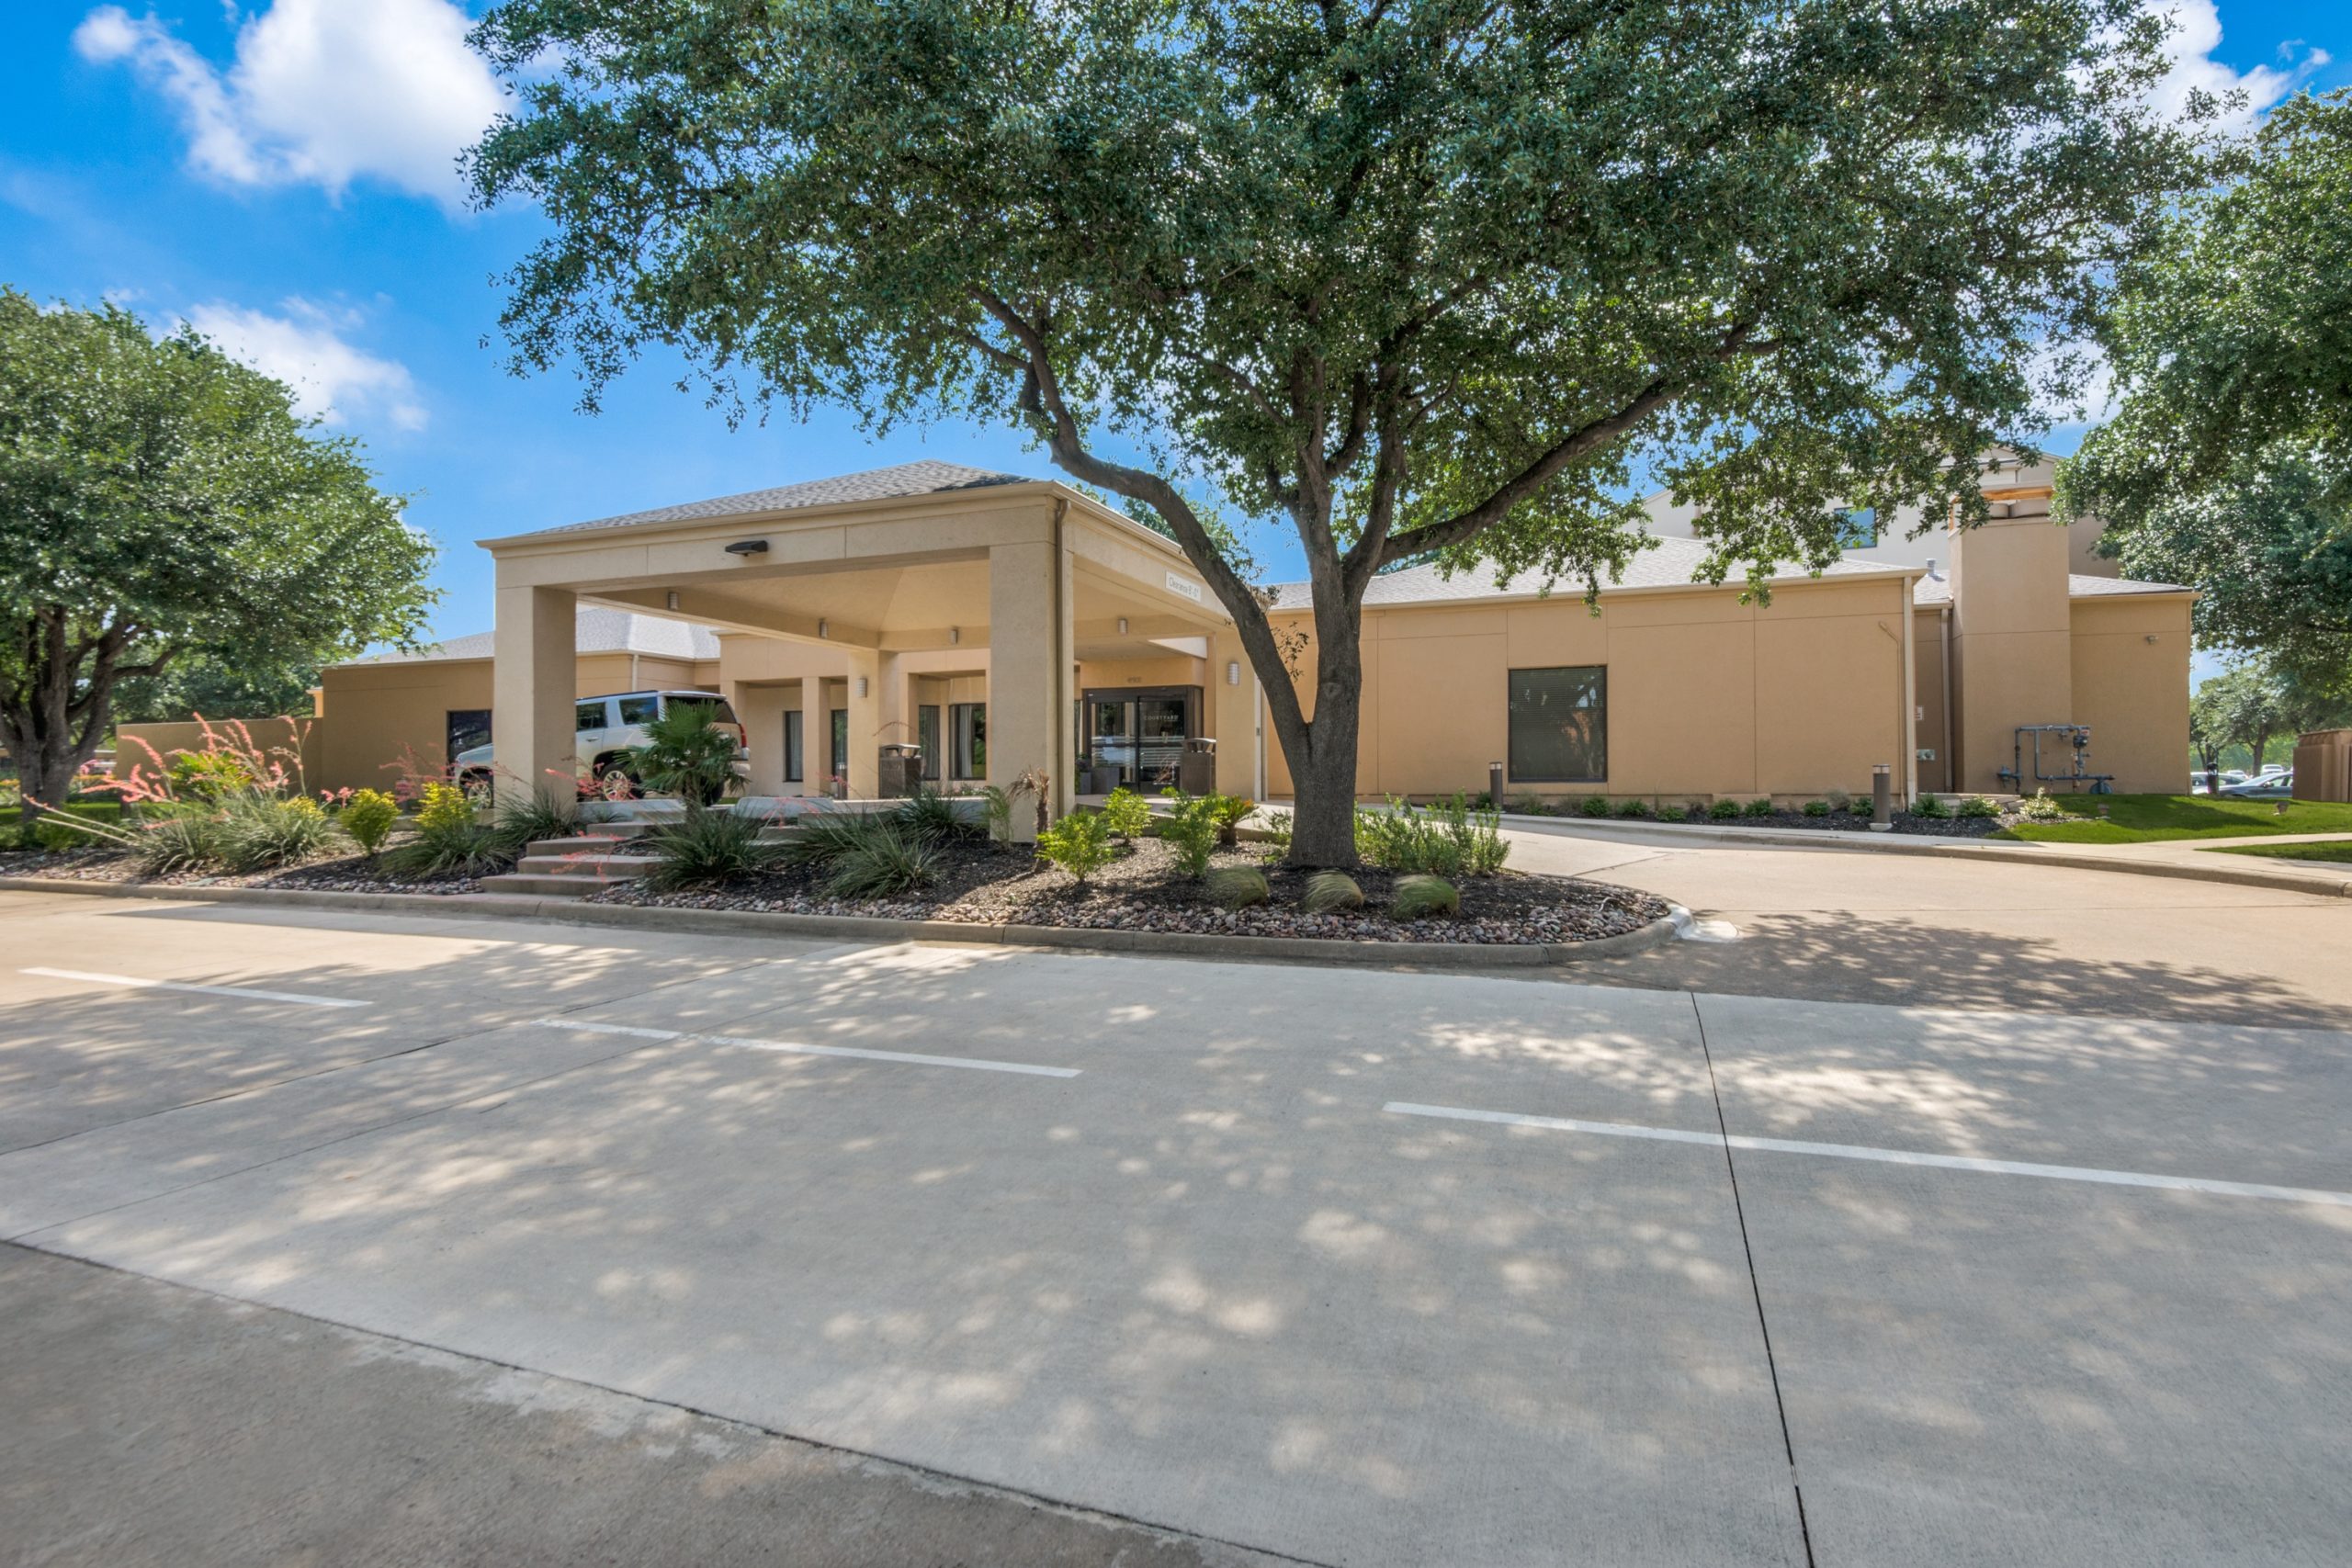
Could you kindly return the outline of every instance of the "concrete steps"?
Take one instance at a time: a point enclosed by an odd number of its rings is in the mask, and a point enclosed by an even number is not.
[[[512,873],[482,878],[482,890],[490,894],[581,897],[616,883],[641,877],[661,863],[655,855],[627,852],[643,833],[643,824],[601,824],[595,832],[537,840],[527,845]]]

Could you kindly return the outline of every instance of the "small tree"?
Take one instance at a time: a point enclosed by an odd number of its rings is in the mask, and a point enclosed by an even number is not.
[[[28,822],[44,807],[62,806],[74,776],[108,731],[119,682],[158,675],[190,653],[262,671],[356,652],[371,642],[413,638],[434,595],[423,583],[433,546],[401,522],[399,501],[378,491],[352,440],[323,437],[293,412],[288,388],[232,360],[188,329],[157,340],[122,310],[42,309],[22,293],[0,288],[0,733],[18,768]]]
[[[1982,513],[1977,454],[2040,429],[2027,368],[2046,339],[2087,333],[2106,274],[2189,177],[2189,143],[2145,107],[2165,25],[2133,0],[1730,0],[1492,5],[1453,0],[1119,0],[1050,7],[966,0],[505,0],[473,35],[526,105],[469,154],[480,203],[536,201],[555,230],[514,274],[504,322],[526,371],[576,355],[588,400],[650,341],[698,356],[724,397],[845,401],[880,427],[903,418],[986,414],[1018,422],[1068,474],[1132,502],[1178,542],[1236,625],[1297,788],[1291,860],[1352,865],[1363,594],[1384,565],[1417,558],[1599,584],[1638,548],[1637,463],[1702,506],[1714,571],[1833,559],[1855,505]],[[1311,579],[1311,637],[1287,640],[1271,623],[1244,540],[1219,524],[1219,502],[1295,530]]]
[[[2352,683],[2352,90],[2294,97],[2276,108],[2250,144],[2231,151],[2222,186],[2187,203],[2164,225],[2159,244],[2123,272],[2117,307],[2104,334],[2114,369],[2120,412],[2059,469],[2058,509],[2106,519],[2102,547],[2134,575],[2195,585],[2204,592],[2194,612],[2201,642],[2265,656],[2318,688]]]

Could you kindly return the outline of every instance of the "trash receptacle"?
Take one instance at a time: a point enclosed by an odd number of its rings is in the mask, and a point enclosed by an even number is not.
[[[922,754],[920,746],[908,743],[884,743],[879,749],[877,766],[877,795],[882,798],[904,798],[919,793],[923,784]]]
[[[1179,764],[1177,784],[1187,795],[1199,795],[1214,793],[1216,787],[1215,752],[1216,743],[1212,738],[1193,737],[1186,739]]]

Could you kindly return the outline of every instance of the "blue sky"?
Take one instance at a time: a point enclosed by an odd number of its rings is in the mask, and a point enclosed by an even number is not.
[[[386,487],[412,495],[410,519],[440,541],[438,635],[485,629],[491,622],[489,559],[472,541],[524,529],[927,457],[1043,476],[1051,467],[1012,429],[944,424],[871,442],[846,412],[732,431],[691,391],[677,390],[680,366],[650,358],[608,392],[601,416],[579,415],[567,375],[519,380],[505,374],[494,333],[501,295],[491,277],[526,251],[541,228],[527,211],[471,215],[461,208],[450,160],[495,107],[494,88],[459,43],[469,8],[440,0],[167,0],[159,7],[16,0],[0,51],[0,282],[84,305],[109,297],[157,321],[190,319],[232,351],[300,385],[312,408],[363,442]],[[2241,83],[2263,104],[2291,89],[2352,83],[2352,7],[2312,0],[2162,0],[2180,14],[2179,63],[2168,89]],[[1296,550],[1269,535],[1260,555],[1272,576],[1298,575]]]

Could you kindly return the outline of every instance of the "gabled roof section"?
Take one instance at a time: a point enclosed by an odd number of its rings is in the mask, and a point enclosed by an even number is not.
[[[690,660],[710,660],[719,658],[718,636],[713,629],[700,625],[584,604],[578,607],[575,626],[575,651],[582,655],[622,653]],[[356,666],[486,659],[493,656],[493,633],[486,631],[458,637],[410,653],[396,650],[345,661]]]
[[[1363,603],[1367,607],[1535,597],[1544,592],[1547,580],[1538,573],[1523,573],[1498,585],[1490,569],[1482,567],[1447,576],[1434,564],[1419,564],[1378,574],[1367,588]],[[1660,536],[1653,547],[1635,553],[1620,582],[1602,579],[1601,591],[1705,585],[1699,571],[1709,547],[1697,540]],[[1910,569],[1877,562],[1841,558],[1826,567],[1821,576],[1894,575]],[[1276,585],[1274,611],[1311,608],[1310,584],[1299,582]],[[1550,581],[1553,594],[1575,598],[1582,593],[1582,582],[1566,578]],[[1804,581],[1812,575],[1802,570],[1775,574],[1773,582]],[[1738,578],[1727,579],[1725,586],[1737,586]]]
[[[2070,599],[2120,597],[2144,594],[2179,594],[2195,592],[2194,589],[2182,585],[2080,574],[2069,574],[2068,590]],[[1951,583],[1948,575],[1920,578],[1914,585],[1914,607],[1935,607],[1951,604]]]
[[[1024,477],[927,459],[821,479],[693,502],[557,526],[519,536],[535,537],[651,524],[716,519],[836,504],[882,501],[1028,481]]]

